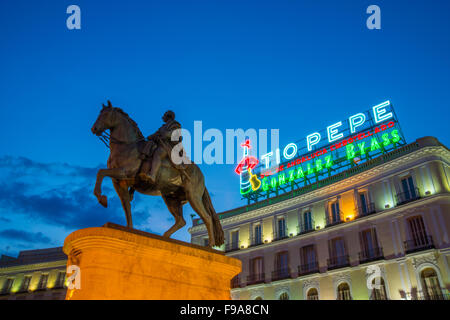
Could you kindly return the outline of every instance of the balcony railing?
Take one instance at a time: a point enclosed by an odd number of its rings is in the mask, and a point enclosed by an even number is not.
[[[225,246],[225,250],[226,252],[230,252],[235,251],[240,249],[240,240],[239,242],[235,242],[227,243]]]
[[[232,290],[234,288],[239,288],[241,287],[240,276],[238,275],[234,277],[233,277],[231,281],[231,286]]]
[[[250,245],[251,246],[257,246],[263,244],[262,237],[263,236],[254,236],[251,238]]]
[[[280,240],[290,237],[289,236],[288,228],[286,228],[284,232],[280,232],[278,231],[274,233],[273,234],[273,241]]]
[[[366,263],[372,261],[381,260],[379,259],[384,259],[383,249],[380,247],[381,248],[375,247],[377,248],[374,248],[366,250],[359,252],[359,261],[362,265],[362,263]]]
[[[274,281],[291,278],[291,276],[289,268],[281,268],[283,269],[278,269],[273,271],[272,274],[272,281]]]
[[[330,211],[326,216],[326,227],[328,227],[339,224],[344,222],[344,216],[341,210],[339,213],[333,215]]]
[[[263,273],[259,273],[261,274],[251,274],[247,276],[247,285],[251,285],[255,284],[264,283],[265,281],[265,274]]]
[[[319,266],[317,261],[311,263],[300,265],[298,267],[298,276],[301,276],[315,273],[319,273]]]
[[[444,288],[438,288],[430,292],[422,291],[408,292],[406,293],[406,297],[411,300],[450,300],[450,295],[446,289]]]
[[[315,229],[315,223],[313,218],[311,218],[310,221],[306,222],[304,221],[298,226],[297,227],[297,233],[298,235],[303,234],[314,231]]]
[[[413,188],[413,189],[400,193],[399,193],[396,195],[396,199],[397,205],[400,205],[420,199],[420,195],[419,190],[418,188]]]
[[[355,216],[358,218],[370,215],[376,213],[375,204],[373,203],[368,203],[364,206],[363,204],[362,206],[355,209]]]
[[[340,290],[338,293],[337,300],[353,300],[352,296],[351,295],[350,290]]]
[[[345,267],[349,266],[350,264],[348,255],[346,255],[342,256],[329,258],[327,262],[328,264],[328,270],[330,270]]]
[[[434,248],[434,244],[433,241],[432,236],[428,236],[424,235],[425,236],[418,236],[414,239],[405,241],[404,244],[406,254],[415,252]]]

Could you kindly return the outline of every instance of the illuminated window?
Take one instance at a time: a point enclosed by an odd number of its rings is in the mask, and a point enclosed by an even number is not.
[[[418,189],[415,187],[414,182],[412,176],[408,176],[401,179],[401,186],[402,192],[398,194],[397,195],[397,204],[401,205],[402,204],[418,199],[419,197]]]
[[[312,288],[308,290],[307,295],[307,300],[319,300],[319,297],[318,292],[316,288]]]
[[[421,281],[422,285],[422,290],[423,298],[427,300],[440,300],[444,299],[441,288],[440,283],[436,271],[432,268],[425,268],[420,274]]]
[[[342,283],[338,286],[337,291],[337,299],[340,300],[352,300],[350,289],[348,284],[346,283]]]
[[[384,279],[381,277],[380,277],[372,280],[372,285],[371,300],[387,300],[387,296],[386,291]],[[378,281],[378,285],[377,283]]]
[[[63,271],[59,271],[58,274],[56,282],[54,288],[63,288],[65,284],[65,272]]]
[[[21,286],[19,290],[19,292],[24,292],[28,291],[29,285],[31,280],[31,276],[25,276],[22,282]]]
[[[427,234],[422,216],[418,215],[420,216],[415,216],[407,219],[408,226],[410,238],[405,243],[405,251],[408,253],[421,250],[432,248],[433,246],[432,238]]]
[[[47,284],[48,280],[48,276],[50,275],[46,274],[42,274],[40,278],[39,283],[37,288],[38,290],[42,290],[46,289]]]
[[[8,294],[11,290],[12,284],[13,286],[14,279],[10,278],[5,281],[1,291],[0,290],[0,294]]]
[[[259,296],[254,299],[255,300],[263,300],[263,298]]]
[[[254,242],[253,244],[257,245],[262,243],[262,231],[261,224],[259,224],[254,227]]]
[[[280,294],[279,299],[280,300],[289,300],[289,294],[286,292],[282,292],[284,293]]]

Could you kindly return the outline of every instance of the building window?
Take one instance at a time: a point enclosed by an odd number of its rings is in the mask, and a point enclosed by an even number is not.
[[[303,275],[315,272],[318,272],[318,264],[316,254],[315,246],[313,245],[309,245],[301,248],[300,251],[301,264],[298,271],[299,275]]]
[[[286,237],[286,225],[284,217],[282,218],[277,219],[277,230],[276,239],[282,239]]]
[[[422,216],[417,216],[407,219],[407,221],[410,236],[409,240],[405,241],[405,251],[408,253],[421,250],[432,248],[433,244],[431,236],[428,236],[425,227],[424,222]]]
[[[349,265],[349,258],[347,254],[346,255],[346,250],[344,240],[342,237],[338,237],[333,239],[329,241],[329,253],[330,257],[328,260],[328,269],[332,269],[347,266]]]
[[[25,276],[22,282],[21,286],[19,290],[19,292],[24,292],[28,291],[29,285],[31,280],[31,276]]]
[[[262,300],[264,299],[260,296],[258,296],[253,300]]]
[[[307,295],[307,300],[319,300],[319,297],[318,292],[316,288],[312,288],[308,290]]]
[[[231,251],[240,249],[239,248],[239,230],[235,230],[237,231],[231,231],[230,236],[230,238],[231,242],[227,244],[226,251]]]
[[[409,177],[402,178],[401,181],[401,186],[402,192],[398,194],[397,195],[397,202],[399,205],[402,204],[412,201],[418,198],[419,196],[418,189],[415,187],[414,182],[412,176],[407,176]]]
[[[444,298],[439,281],[436,271],[432,268],[427,268],[420,272],[420,275],[422,287],[422,295],[425,300],[440,300],[444,299]]]
[[[203,238],[203,246],[208,247],[209,245],[209,238]]]
[[[373,300],[387,300],[387,296],[384,279],[381,277],[379,277],[372,280],[372,288],[370,299]]]
[[[344,220],[342,220],[342,215],[340,209],[339,200],[335,200],[337,201],[330,202],[328,208],[328,214],[326,218],[327,222],[327,226],[328,226],[340,223]]]
[[[289,278],[290,276],[290,272],[288,264],[289,262],[288,255],[288,251],[284,251],[282,252],[277,253],[275,261],[275,269],[272,275],[272,281]]]
[[[359,235],[360,241],[361,251],[359,255],[360,263],[372,261],[383,257],[382,249],[378,245],[376,230],[375,228],[372,228],[361,231]]]
[[[10,278],[5,281],[1,291],[0,290],[0,294],[9,294],[11,290],[14,280],[15,279]]]
[[[47,286],[48,278],[49,275],[47,274],[42,274],[40,278],[39,283],[37,289],[40,290],[45,290]]]
[[[264,266],[263,259],[262,257],[258,257],[251,259],[249,262],[249,274],[247,278],[247,284],[254,284],[264,282],[265,280]]]
[[[253,244],[256,245],[262,244],[262,228],[261,224],[259,224],[254,227],[254,239]]]
[[[58,274],[54,289],[55,288],[63,288],[65,284],[65,272],[61,271],[59,271]]]
[[[284,292],[280,294],[279,299],[280,300],[289,300],[289,294],[286,292]]]
[[[303,219],[302,221],[303,223],[301,227],[301,232],[306,232],[315,230],[314,229],[314,222],[313,220],[311,211],[307,211],[303,213]]]
[[[347,283],[342,283],[338,286],[337,291],[337,299],[340,300],[352,300],[352,299],[349,286]]]

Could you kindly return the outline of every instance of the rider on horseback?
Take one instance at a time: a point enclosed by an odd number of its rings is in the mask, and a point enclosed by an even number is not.
[[[166,157],[168,157],[170,162],[176,169],[180,170],[182,174],[186,175],[185,171],[186,166],[182,164],[175,164],[171,159],[171,153],[174,146],[181,142],[181,136],[179,141],[172,141],[172,135],[174,131],[181,128],[180,123],[175,120],[175,112],[168,110],[170,111],[165,112],[162,119],[165,123],[153,134],[148,137],[148,141],[142,151],[144,160],[142,166],[139,176],[142,180],[151,182],[155,184],[158,171],[161,165],[162,160]]]

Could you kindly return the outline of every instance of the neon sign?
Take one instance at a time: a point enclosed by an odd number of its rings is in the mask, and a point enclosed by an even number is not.
[[[243,144],[244,150],[244,156],[235,171],[241,175],[241,194],[249,200],[257,201],[261,197],[269,197],[271,193],[286,192],[307,184],[315,182],[352,167],[360,164],[373,157],[396,148],[406,143],[395,115],[393,107],[388,100],[373,107],[368,111],[350,116],[347,121],[339,121],[329,126],[321,132],[315,132],[306,136],[306,143],[302,146],[301,142],[293,142],[286,145],[282,152],[278,149],[269,152],[261,156],[261,163],[254,157],[247,155],[251,145],[248,140]]]

